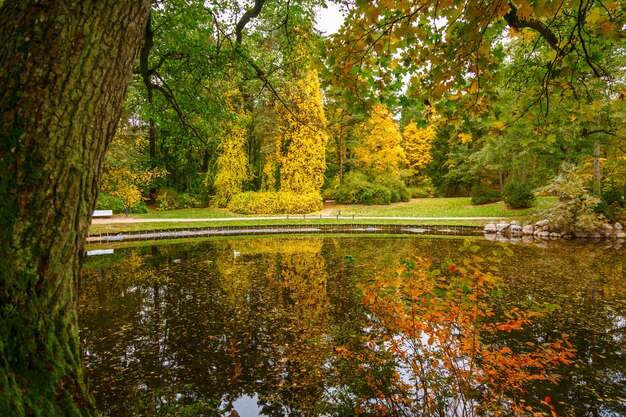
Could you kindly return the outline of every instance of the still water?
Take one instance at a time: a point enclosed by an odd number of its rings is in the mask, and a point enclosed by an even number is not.
[[[459,259],[463,239],[395,237],[321,237],[317,236],[216,240],[115,249],[114,253],[87,257],[80,286],[80,328],[85,361],[99,407],[105,416],[286,416],[355,415],[358,404],[392,404],[392,394],[372,389],[376,382],[390,378],[390,358],[371,360],[381,349],[347,356],[347,347],[366,346],[360,342],[372,330],[372,313],[363,307],[362,290],[363,270],[392,275],[398,265],[380,262],[384,259],[416,259],[435,266]],[[540,345],[565,334],[577,356],[567,364],[553,363],[551,373],[561,375],[558,384],[539,379],[526,383],[512,397],[517,404],[530,404],[544,413],[568,416],[625,416],[626,408],[626,250],[599,243],[551,242],[542,245],[511,245],[514,252],[496,271],[506,283],[502,295],[493,300],[494,310],[523,303],[556,306],[518,331],[507,331],[488,343],[498,346]],[[385,406],[368,415],[428,415],[424,406],[419,413],[402,406]],[[482,253],[491,253],[497,244],[475,239]],[[473,415],[455,405],[444,412],[449,415]]]

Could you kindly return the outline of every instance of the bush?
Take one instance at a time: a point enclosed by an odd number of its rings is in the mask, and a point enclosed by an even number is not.
[[[134,214],[145,214],[149,212],[147,205],[145,202],[146,201],[142,201],[130,209],[130,212]]]
[[[561,169],[561,173],[554,177],[550,184],[543,188],[544,191],[559,195],[559,201],[551,207],[544,213],[551,224],[564,231],[592,231],[606,222],[606,218],[598,212],[601,205],[601,200],[597,197],[591,194],[585,186],[583,176],[579,173],[574,165],[563,163]]]
[[[95,208],[98,210],[112,210],[115,214],[124,213],[124,202],[120,199],[116,197],[111,196],[105,193],[100,193],[97,200]]]
[[[176,196],[175,201],[175,206],[177,209],[192,208],[196,208],[201,206],[199,199],[192,195],[188,193],[181,193]]]
[[[390,193],[390,202],[398,202],[402,201],[406,202],[410,200],[410,194],[408,189],[404,183],[400,178],[394,176],[388,175],[381,175],[374,178],[374,184],[378,184],[388,189]]]
[[[356,172],[351,172],[346,175],[344,179],[344,183],[338,187],[334,192],[334,198],[337,202],[345,204],[361,204],[370,205],[374,204],[381,205],[401,201],[407,201],[411,198],[409,191],[402,181],[396,177],[388,175],[384,175],[369,177],[362,173]]]
[[[158,190],[156,201],[158,203],[157,210],[162,211],[167,210],[191,208],[196,208],[201,206],[200,200],[193,195],[188,193],[180,193],[174,189],[166,188]]]
[[[299,194],[288,192],[244,192],[236,195],[232,198],[228,205],[229,210],[236,213],[257,215],[262,214],[304,214],[320,210],[324,207],[320,193]]]
[[[602,199],[608,206],[615,205],[623,208],[625,206],[625,202],[623,190],[618,188],[610,188],[602,193]]]
[[[533,192],[533,189],[529,183],[514,182],[512,181],[506,183],[502,192],[502,197],[506,206],[518,209],[531,207],[536,197]]]
[[[472,189],[471,198],[471,202],[473,205],[477,205],[495,202],[501,200],[501,195],[499,191],[491,189],[483,185],[479,185]]]
[[[386,205],[390,204],[392,195],[391,191],[386,187],[380,184],[373,183],[375,184],[370,184],[365,188],[362,191],[359,195],[359,203],[367,205]]]

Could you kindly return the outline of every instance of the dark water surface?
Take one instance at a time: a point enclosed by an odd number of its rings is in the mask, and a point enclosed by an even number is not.
[[[222,239],[115,250],[113,254],[87,257],[80,288],[80,327],[85,360],[99,407],[106,416],[235,416],[261,416],[351,415],[350,395],[338,388],[333,368],[334,341],[363,329],[362,312],[354,278],[361,269],[376,265],[384,256],[399,259],[422,257],[437,265],[447,257],[456,259],[463,240],[451,238],[373,237],[311,237]],[[567,334],[578,354],[574,362],[557,370],[563,377],[558,385],[532,383],[524,400],[530,402],[548,398],[558,416],[626,416],[626,250],[599,243],[549,242],[543,248],[535,245],[512,245],[515,255],[507,260],[499,273],[510,286],[501,303],[529,300],[559,304],[560,308],[536,321],[526,330],[509,336],[539,343],[555,334]],[[490,250],[496,244],[479,240],[482,250]]]

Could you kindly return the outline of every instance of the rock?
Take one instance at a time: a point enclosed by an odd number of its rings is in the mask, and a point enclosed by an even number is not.
[[[618,222],[616,222],[614,226],[613,225],[614,229],[619,230],[623,230],[623,226]]]
[[[549,239],[550,237],[550,232],[546,231],[539,231],[537,234],[538,237],[542,239]]]
[[[518,225],[512,224],[511,224],[510,228],[511,234],[517,235],[521,234],[522,230],[522,227]]]
[[[552,239],[557,239],[561,238],[561,234],[556,232],[550,232],[549,237]]]
[[[507,231],[510,227],[510,225],[509,223],[501,222],[503,223],[498,223],[496,226],[497,231],[499,232],[503,232]]]
[[[589,237],[589,233],[588,232],[580,231],[575,231],[571,234],[576,238],[585,238]]]
[[[613,233],[614,228],[613,226],[607,223],[605,225],[604,223],[601,227],[602,230],[608,232],[610,234],[612,231]]]
[[[615,232],[615,237],[618,238],[625,238],[626,236],[626,232],[625,232],[621,230]]]
[[[522,227],[522,234],[525,235],[532,235],[534,231],[534,226],[531,224],[527,224]]]
[[[537,222],[534,224],[538,227],[543,228],[543,227],[548,225],[549,224],[549,220],[542,220]]]
[[[495,223],[491,222],[490,222],[485,226],[484,231],[484,233],[496,233],[498,230]]]
[[[519,222],[515,220],[514,220],[510,222],[510,225],[512,226],[516,225],[515,226],[519,225]]]

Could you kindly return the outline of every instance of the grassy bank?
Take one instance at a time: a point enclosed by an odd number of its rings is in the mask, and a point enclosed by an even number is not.
[[[478,226],[486,224],[489,217],[507,218],[522,221],[535,218],[555,201],[552,197],[539,198],[531,209],[515,210],[505,207],[502,202],[473,206],[468,198],[448,198],[414,199],[409,202],[393,204],[388,206],[337,205],[327,206],[324,211],[307,215],[277,216],[270,219],[254,219],[222,209],[189,209],[165,211],[154,211],[147,214],[130,216],[134,219],[146,220],[154,219],[159,221],[136,223],[116,223],[114,218],[110,224],[93,224],[90,228],[90,234],[117,233],[131,231],[146,231],[183,228],[188,227],[214,227],[238,225],[250,226],[255,225],[267,226],[276,225],[327,224],[364,224],[437,225],[455,225]],[[211,219],[209,220],[188,222],[168,221],[166,219]],[[464,217],[477,217],[486,219],[474,220],[465,220]],[[385,217],[385,219],[366,219],[362,217]],[[421,217],[426,219],[417,220],[400,218],[408,218]],[[459,218],[451,220],[434,220],[441,218]],[[323,213],[324,219],[318,218]],[[335,218],[340,213],[342,218]],[[229,219],[236,216],[237,220]]]

